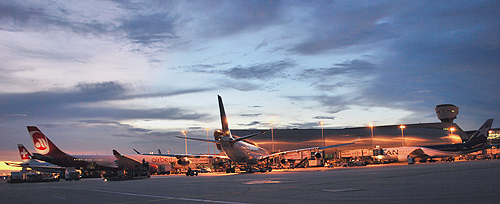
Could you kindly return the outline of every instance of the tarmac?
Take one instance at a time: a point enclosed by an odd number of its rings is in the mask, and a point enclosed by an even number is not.
[[[275,170],[265,173],[247,173],[237,174],[215,173],[204,173],[197,176],[173,175],[153,176],[149,179],[144,179],[120,181],[106,181],[98,178],[75,181],[68,181],[36,183],[24,183],[12,184],[0,181],[1,203],[188,203],[373,203],[500,203],[500,160],[480,160],[475,161],[441,162],[410,165],[405,163],[380,165],[371,165],[363,167],[348,167],[295,169],[291,170]]]

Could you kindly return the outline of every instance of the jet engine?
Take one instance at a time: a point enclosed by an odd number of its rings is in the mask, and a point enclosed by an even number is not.
[[[185,158],[180,158],[179,160],[178,158],[177,164],[184,166],[186,166],[190,164],[191,163],[189,159]]]
[[[150,174],[154,174],[157,173],[158,169],[158,166],[154,164],[150,164]]]
[[[288,162],[287,159],[283,158],[284,159],[281,159],[280,163],[282,164],[286,164]]]
[[[220,140],[218,139],[222,136],[223,136],[222,130],[220,129],[218,129],[214,131],[214,139],[218,141]],[[218,150],[221,151],[222,149],[220,144],[216,144]]]
[[[320,152],[317,152],[317,154],[316,152],[314,156],[319,159],[320,157],[321,159],[322,155]]]

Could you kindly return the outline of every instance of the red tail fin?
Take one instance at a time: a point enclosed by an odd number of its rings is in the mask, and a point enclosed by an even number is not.
[[[28,162],[31,158],[32,160],[32,156],[31,154],[22,144],[18,144],[18,147],[21,158],[24,163]]]
[[[45,136],[36,126],[27,126],[29,132],[33,142],[35,148],[37,153],[47,156],[55,156],[68,155],[62,151]]]

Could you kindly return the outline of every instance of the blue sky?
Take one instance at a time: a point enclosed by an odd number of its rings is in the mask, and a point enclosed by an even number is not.
[[[0,1],[0,114],[1,160],[18,160],[16,144],[23,143],[29,150],[34,151],[26,126],[35,124],[66,152],[110,154],[113,148],[124,153],[133,153],[132,148],[144,151],[160,149],[174,153],[184,153],[184,141],[174,137],[185,129],[191,137],[206,138],[205,127],[209,127],[210,138],[215,129],[220,127],[216,94],[223,96],[231,128],[243,129],[256,128],[263,129],[270,128],[269,119],[275,118],[274,128],[320,128],[319,121],[325,121],[325,128],[335,128],[365,126],[371,122],[380,125],[427,122],[438,122],[433,109],[438,104],[451,103],[461,107],[457,122],[465,131],[477,128],[487,119],[499,117],[500,41],[500,2],[495,1],[280,1],[12,1]],[[204,143],[189,142],[189,153],[203,153],[206,147]]]

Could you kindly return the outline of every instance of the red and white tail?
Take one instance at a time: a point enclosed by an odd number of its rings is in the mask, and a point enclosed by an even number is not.
[[[37,153],[42,155],[49,156],[55,156],[68,155],[62,151],[45,136],[36,126],[27,126],[28,130],[29,133],[31,137],[35,148]]]
[[[18,144],[18,148],[21,158],[23,162],[23,163],[27,163],[28,162],[32,159],[32,155],[31,154],[22,144]]]

